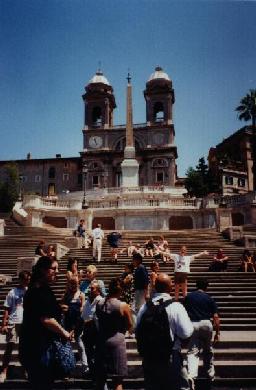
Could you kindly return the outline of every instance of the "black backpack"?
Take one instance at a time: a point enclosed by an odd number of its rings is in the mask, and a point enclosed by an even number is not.
[[[139,353],[142,358],[153,360],[165,360],[170,358],[174,344],[174,340],[171,339],[169,322],[167,313],[165,309],[168,306],[172,303],[172,299],[164,301],[161,299],[154,303],[150,299],[146,304],[146,309],[142,316],[140,321],[136,329],[137,348]]]

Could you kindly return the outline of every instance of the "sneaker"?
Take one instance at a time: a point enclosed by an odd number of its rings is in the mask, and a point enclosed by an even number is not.
[[[89,373],[89,367],[87,365],[83,365],[82,368],[82,375],[85,375]]]
[[[4,383],[6,381],[7,375],[5,372],[2,372],[0,375],[0,383]]]

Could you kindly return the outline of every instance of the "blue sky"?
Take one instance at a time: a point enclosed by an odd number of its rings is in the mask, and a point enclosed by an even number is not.
[[[94,75],[100,60],[104,73],[114,88],[117,105],[114,116],[115,124],[125,123],[125,96],[127,69],[131,70],[133,87],[134,123],[145,122],[145,104],[143,94],[146,82],[156,65],[161,65],[173,81],[175,91],[174,120],[179,158],[178,162],[178,173],[181,177],[190,165],[194,166],[202,155],[207,156],[208,150],[244,124],[238,120],[234,110],[248,90],[256,87],[255,71],[256,67],[256,1],[229,1],[109,0],[0,0],[0,71],[1,77],[0,100],[0,129],[1,133],[0,160],[24,158],[29,151],[33,158],[54,157],[57,152],[65,156],[78,156],[82,148],[83,106],[81,96],[88,81]]]

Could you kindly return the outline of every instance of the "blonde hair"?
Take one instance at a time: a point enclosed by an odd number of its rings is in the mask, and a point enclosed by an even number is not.
[[[87,272],[92,273],[96,273],[97,271],[97,269],[95,265],[88,265],[86,269]]]

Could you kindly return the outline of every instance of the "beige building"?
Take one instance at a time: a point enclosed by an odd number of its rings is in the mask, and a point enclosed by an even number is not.
[[[20,190],[21,194],[31,193],[43,196],[51,196],[59,193],[77,191],[82,190],[82,174],[81,157],[62,158],[59,154],[56,158],[36,159],[32,159],[29,153],[27,159],[11,161],[0,161],[0,181],[6,181],[6,164],[11,163],[16,163],[19,172],[20,184]]]
[[[220,187],[223,195],[238,194],[243,194],[249,191],[253,191],[253,177],[252,140],[252,130],[251,126],[245,126],[237,131],[210,150],[208,156],[209,167],[219,182]]]

